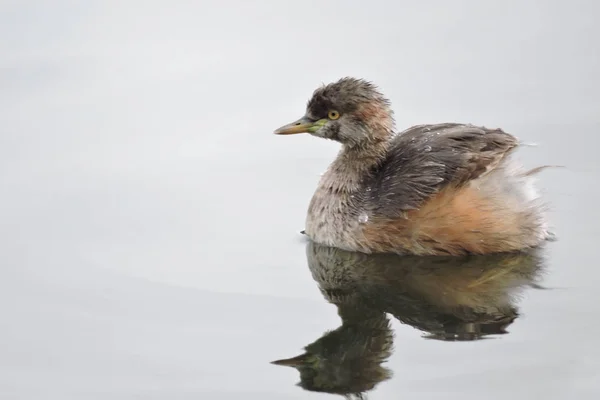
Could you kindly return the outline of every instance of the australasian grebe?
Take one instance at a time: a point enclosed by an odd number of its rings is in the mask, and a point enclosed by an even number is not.
[[[314,242],[343,249],[367,253],[382,252],[440,255],[480,254],[521,250],[537,246],[550,237],[543,212],[544,207],[533,188],[531,174],[539,169],[525,172],[509,161],[509,154],[520,144],[515,137],[501,130],[457,123],[417,125],[394,136],[394,117],[389,102],[372,83],[361,79],[345,78],[317,89],[308,103],[304,117],[275,131],[279,135],[307,132],[315,136],[338,141],[344,146],[321,179],[309,206],[305,229],[306,235]]]

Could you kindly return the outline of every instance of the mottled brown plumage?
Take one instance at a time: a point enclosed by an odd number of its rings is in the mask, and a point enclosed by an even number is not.
[[[373,84],[359,79],[345,78],[317,89],[308,103],[305,117],[277,130],[277,134],[309,132],[313,135],[342,143],[342,149],[322,178],[309,206],[305,232],[315,242],[352,251],[447,255],[478,254],[512,251],[538,246],[549,237],[543,213],[543,207],[533,189],[531,175],[519,169],[510,159],[511,152],[519,145],[515,137],[501,130],[456,123],[415,126],[394,135],[394,119],[389,102]]]

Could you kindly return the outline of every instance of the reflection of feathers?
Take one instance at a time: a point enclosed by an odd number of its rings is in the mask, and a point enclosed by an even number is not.
[[[387,314],[391,314],[400,321],[428,333],[426,337],[444,340],[476,340],[491,334],[506,333],[505,328],[518,317],[518,311],[514,303],[518,294],[538,280],[542,267],[542,259],[538,250],[520,253],[457,257],[432,256],[428,257],[354,253],[309,242],[307,246],[307,257],[310,270],[326,300],[337,306],[343,325],[305,347],[305,353],[297,357],[275,361],[275,364],[295,367],[300,373],[300,386],[307,390],[340,394],[349,399],[362,399],[364,393],[371,390],[379,383],[390,378],[393,373],[381,365],[390,357],[393,347],[393,335]]]
[[[392,314],[400,321],[435,335],[460,335],[460,329],[466,329],[464,340],[480,331],[482,335],[492,333],[503,333],[505,327],[518,317],[518,311],[513,304],[520,291],[537,280],[541,271],[542,261],[540,250],[532,250],[528,252],[458,257],[433,256],[425,257],[382,254],[367,255],[309,243],[307,249],[307,255],[311,271],[328,301],[337,304],[342,294],[360,297],[364,303],[375,309]]]
[[[360,304],[346,303],[340,306],[343,324],[337,329],[327,332],[319,339],[305,347],[305,353],[294,358],[275,361],[274,364],[291,366],[299,370],[301,380],[299,385],[306,390],[348,395],[358,396],[362,393],[373,389],[379,382],[389,379],[392,375],[391,371],[381,365],[391,355],[393,343],[393,333],[390,328],[388,319],[384,313],[373,313],[371,309],[366,309]]]

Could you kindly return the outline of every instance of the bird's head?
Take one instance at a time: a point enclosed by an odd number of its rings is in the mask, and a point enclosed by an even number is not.
[[[282,135],[301,133],[309,133],[315,136],[337,141],[350,146],[363,146],[369,143],[388,140],[394,128],[394,120],[389,101],[381,94],[375,85],[365,80],[353,78],[343,78],[338,81],[321,87],[315,90],[312,97],[308,102],[305,115],[298,120],[277,129],[274,133]]]

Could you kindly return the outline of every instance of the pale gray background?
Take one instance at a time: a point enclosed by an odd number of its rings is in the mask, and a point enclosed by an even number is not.
[[[300,390],[296,371],[270,365],[269,360],[290,356],[339,323],[335,308],[323,301],[308,271],[299,230],[303,228],[306,207],[319,176],[337,151],[337,144],[306,136],[275,137],[271,130],[302,115],[306,101],[316,86],[349,74],[377,82],[392,101],[400,128],[416,123],[454,121],[499,126],[526,141],[540,144],[518,152],[525,165],[562,164],[569,168],[544,172],[540,183],[552,207],[552,218],[560,240],[549,247],[549,270],[544,284],[556,290],[528,292],[521,302],[522,316],[501,339],[459,344],[424,340],[415,329],[396,323],[396,350],[389,363],[396,378],[380,385],[370,398],[451,399],[596,399],[600,394],[598,260],[598,136],[600,132],[600,4],[595,1],[213,1],[1,1],[0,11],[0,399],[297,399],[329,397]]]

